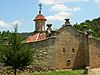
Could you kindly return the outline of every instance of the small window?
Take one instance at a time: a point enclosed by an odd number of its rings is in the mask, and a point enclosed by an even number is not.
[[[75,49],[73,47],[72,52],[73,55],[75,53]]]
[[[63,49],[63,53],[65,53],[66,52],[64,47]]]

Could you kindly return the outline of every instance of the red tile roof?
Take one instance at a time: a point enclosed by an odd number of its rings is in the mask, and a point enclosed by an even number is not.
[[[34,21],[39,20],[45,20],[46,21],[45,17],[41,14],[39,14],[35,17]]]
[[[30,36],[25,40],[26,43],[39,41],[46,39],[46,33],[37,33],[37,34]]]

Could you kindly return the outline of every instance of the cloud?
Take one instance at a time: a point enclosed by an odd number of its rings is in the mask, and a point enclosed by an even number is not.
[[[89,0],[39,0],[39,2],[46,5],[51,5],[64,3],[71,2],[79,1],[78,2],[80,1],[83,2],[87,2]]]
[[[81,10],[81,7],[70,7],[66,5],[66,3],[71,2],[86,2],[89,0],[39,0],[39,2],[45,5],[49,5],[49,10],[47,11],[54,13],[46,17],[47,19],[47,23],[51,23],[57,21],[64,21],[65,18],[70,18],[73,14],[74,16],[73,12],[76,12]]]
[[[72,10],[76,12],[77,11],[81,10],[81,8],[79,7],[73,7]]]
[[[96,3],[99,7],[100,9],[100,0],[95,0]]]
[[[6,29],[14,27],[15,24],[21,25],[22,23],[18,20],[11,22],[6,22],[2,20],[0,20],[0,29],[4,28],[8,28]]]
[[[68,12],[59,12],[59,13],[52,15],[46,17],[48,21],[48,23],[51,23],[55,21],[62,21],[66,18],[68,18],[72,15],[74,15],[72,13]]]
[[[18,20],[15,21],[10,24],[14,25],[19,24],[17,25],[22,25],[22,22]]]
[[[47,18],[47,22],[50,23],[54,22],[55,21],[64,21],[65,18],[69,18],[74,14],[71,12],[76,12],[82,9],[79,7],[69,7],[63,4],[56,4],[58,5],[53,5],[50,10],[50,11],[54,12],[54,14],[46,17]]]
[[[61,11],[65,12],[74,11],[78,11],[82,8],[78,7],[70,7],[66,6],[63,4],[58,4],[51,7],[51,9],[52,12],[63,12]]]
[[[1,20],[0,23],[0,28],[3,27],[5,27],[9,25],[5,22]]]

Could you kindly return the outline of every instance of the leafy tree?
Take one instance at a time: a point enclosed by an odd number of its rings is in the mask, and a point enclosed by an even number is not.
[[[17,27],[15,27],[15,32],[11,34],[13,35],[9,37],[8,41],[9,41],[8,45],[2,45],[2,47],[0,47],[1,52],[2,56],[1,54],[1,60],[3,64],[4,62],[5,66],[12,66],[12,67],[14,70],[14,75],[16,75],[17,69],[21,69],[29,65],[33,62],[33,51],[26,46],[25,44],[21,43],[20,39],[19,38],[21,37],[17,36]]]
[[[84,27],[87,27],[87,30],[92,30],[92,33],[94,37],[99,38],[100,38],[100,17],[98,18],[96,18],[90,21],[91,20],[84,20],[86,21],[79,24],[75,23],[77,24],[74,24],[74,27],[79,30],[82,31],[84,31]]]

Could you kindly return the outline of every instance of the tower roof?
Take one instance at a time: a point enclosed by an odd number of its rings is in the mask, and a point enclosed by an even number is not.
[[[46,22],[46,18],[40,13],[35,17],[34,21],[39,20],[45,20]]]
[[[39,14],[35,17],[34,21],[38,20],[42,20],[46,21],[45,17],[41,14],[42,8],[42,4],[40,2],[39,7]]]

